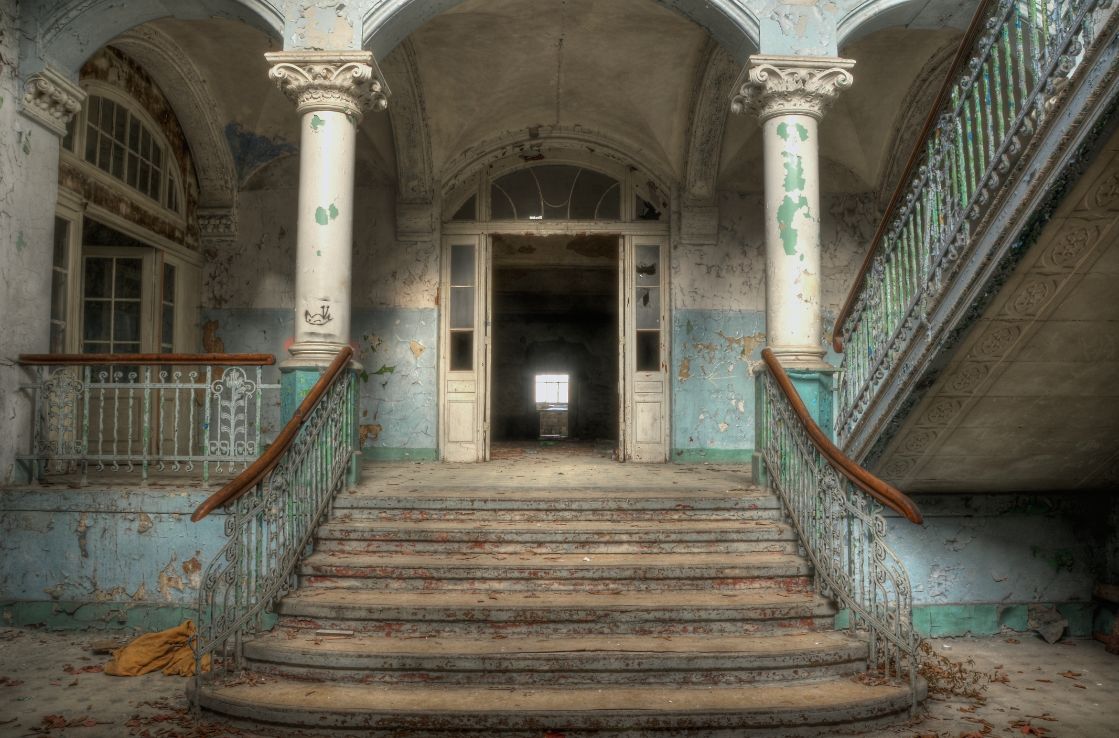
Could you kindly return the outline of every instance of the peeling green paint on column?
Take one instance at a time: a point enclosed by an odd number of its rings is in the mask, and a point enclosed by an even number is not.
[[[777,129],[778,134],[783,140],[788,141],[790,140],[790,132],[788,123],[783,122],[783,123],[778,124]],[[808,131],[806,127],[799,123],[795,123],[792,125],[802,142],[808,140]]]
[[[313,114],[310,124],[312,131],[317,132],[321,129],[326,126],[326,121],[320,117],[316,114]]]
[[[795,201],[787,194],[778,209],[777,216],[779,231],[783,247],[786,254],[791,256],[796,255],[798,232],[792,225],[795,215],[801,208],[805,209],[807,216],[808,200],[803,194]]]
[[[802,158],[797,154],[786,151],[782,151],[782,156],[784,160],[785,175],[784,184],[784,188],[785,192],[802,191],[806,185],[802,164]]]
[[[327,225],[332,220],[336,219],[340,212],[334,204],[331,204],[326,208],[320,206],[316,209],[315,216],[316,223],[323,226]]]

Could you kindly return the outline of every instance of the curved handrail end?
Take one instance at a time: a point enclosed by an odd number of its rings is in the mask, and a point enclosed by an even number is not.
[[[784,369],[771,349],[767,347],[762,350],[762,357],[780,389],[804,427],[810,439],[817,449],[834,467],[857,487],[913,524],[923,524],[923,516],[915,502],[903,492],[869,472],[847,456],[826,436],[811,416]]]
[[[337,377],[354,356],[354,348],[344,345],[299,405],[266,452],[259,457],[236,477],[200,504],[191,517],[191,522],[199,522],[216,509],[236,500],[262,480],[279,462],[290,446],[308,416]]]

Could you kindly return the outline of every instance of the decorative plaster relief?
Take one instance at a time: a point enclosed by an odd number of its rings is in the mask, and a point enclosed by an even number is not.
[[[227,208],[209,208],[198,210],[198,224],[201,239],[205,241],[233,239],[236,235],[236,220],[234,210]]]
[[[68,124],[79,111],[87,95],[80,87],[52,68],[48,67],[31,76],[26,83],[23,99],[23,112],[33,119],[41,123],[61,137],[66,135]]]
[[[764,121],[777,115],[806,115],[820,120],[827,107],[842,90],[852,86],[854,79],[849,70],[856,64],[854,60],[835,57],[797,57],[752,55],[734,87],[736,91],[731,103],[732,112],[742,114],[752,110]]]
[[[297,111],[330,110],[341,112],[359,121],[366,110],[385,110],[388,106],[389,89],[371,52],[302,51],[298,52],[269,52],[265,56],[273,66],[268,75],[297,107]]]

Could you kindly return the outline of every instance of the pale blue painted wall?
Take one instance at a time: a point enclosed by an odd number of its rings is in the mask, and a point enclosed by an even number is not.
[[[438,314],[435,308],[357,308],[352,314],[352,328],[358,361],[362,364],[359,423],[366,427],[366,458],[433,458],[437,447],[437,358]],[[271,352],[280,363],[285,359],[293,331],[293,312],[288,308],[210,308],[203,311],[202,322],[216,321],[215,332],[229,352]],[[280,421],[279,397],[277,393],[266,405],[262,420],[266,440],[274,436]],[[268,381],[278,382],[279,368],[271,368],[265,373]]]
[[[142,627],[168,627],[196,606],[199,584],[205,568],[225,542],[224,515],[220,511],[195,524],[189,516],[217,488],[157,488],[125,490],[94,485],[86,488],[7,489],[0,497],[0,616],[11,623],[76,624],[110,627],[127,624]]]
[[[765,320],[763,311],[677,309],[673,314],[671,370],[672,404],[672,459],[678,461],[748,461],[754,447],[754,394],[749,362],[758,360],[764,343]]]

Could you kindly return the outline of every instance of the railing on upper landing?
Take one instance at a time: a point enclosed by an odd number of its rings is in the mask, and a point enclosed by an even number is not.
[[[357,392],[355,372],[347,369],[354,354],[351,347],[344,347],[320,377],[265,454],[198,507],[191,519],[196,522],[224,506],[227,542],[206,567],[199,591],[198,631],[194,644],[196,663],[196,697],[203,677],[240,669],[244,639],[266,628],[267,616],[275,602],[292,587],[295,569],[310,543],[313,532],[329,509],[335,496],[347,482],[358,445],[355,413]]]
[[[849,452],[856,453],[854,435],[862,434],[872,407],[879,409],[885,387],[915,381],[919,375],[911,347],[931,334],[930,316],[943,306],[955,280],[962,279],[961,264],[983,263],[972,250],[991,217],[1003,203],[1008,181],[1012,183],[1044,134],[1071,82],[1085,67],[1086,52],[1105,43],[1098,23],[1113,0],[983,0],[968,31],[846,301],[837,318],[832,338],[835,350],[844,352],[836,409],[836,438]]]
[[[79,474],[84,479],[88,471],[138,472],[143,480],[152,472],[198,474],[207,482],[211,472],[226,474],[242,469],[258,457],[261,449],[262,417],[268,392],[278,395],[279,385],[263,382],[262,368],[276,363],[271,354],[47,354],[19,356],[19,362],[34,378],[22,387],[32,395],[32,407],[29,451],[17,456],[28,478],[41,480],[45,474]]]
[[[912,621],[912,592],[906,568],[887,544],[884,506],[915,524],[923,521],[917,506],[905,494],[866,471],[838,450],[812,419],[780,363],[768,347],[762,351],[765,367],[756,378],[759,386],[757,409],[757,445],[764,467],[765,482],[776,493],[797,532],[799,541],[813,564],[818,592],[835,600],[848,614],[848,628],[867,633],[869,645],[868,670],[908,681],[914,709],[917,702],[917,640]]]

